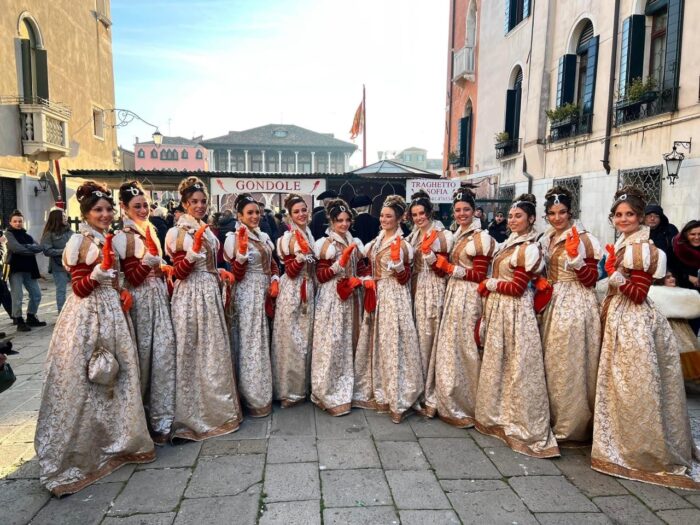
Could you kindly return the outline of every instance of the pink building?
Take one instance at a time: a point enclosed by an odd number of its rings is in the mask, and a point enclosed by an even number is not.
[[[173,137],[163,136],[162,145],[156,145],[153,141],[143,142],[136,142],[134,146],[135,170],[152,170],[207,171],[209,167],[209,151],[197,141],[202,137],[192,140],[181,137]]]

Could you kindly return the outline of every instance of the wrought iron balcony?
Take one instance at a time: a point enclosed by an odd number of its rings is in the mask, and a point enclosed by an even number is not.
[[[659,91],[649,91],[643,95],[638,99],[632,100],[626,99],[618,100],[615,104],[615,128],[635,121],[641,120],[669,112],[675,111],[677,107],[677,100],[678,88],[672,88]]]
[[[592,128],[592,114],[587,113],[570,117],[557,121],[550,122],[550,134],[548,142],[553,142],[581,135],[590,133]]]
[[[496,158],[499,159],[520,153],[521,149],[521,138],[517,138],[508,140],[504,141],[495,143],[496,154]]]
[[[453,60],[453,80],[457,81],[465,79],[474,74],[475,67],[474,48],[473,46],[466,46],[454,53]]]

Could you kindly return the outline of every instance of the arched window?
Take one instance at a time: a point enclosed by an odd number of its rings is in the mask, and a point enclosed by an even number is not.
[[[163,149],[160,153],[160,160],[167,160],[169,159],[168,150]]]
[[[177,150],[172,150],[171,153],[171,160],[173,160],[177,161],[178,159],[178,154]]]
[[[184,148],[181,154],[181,158],[184,160],[188,159],[188,154],[187,150],[184,150]]]
[[[197,160],[201,160],[203,157],[202,153],[199,149],[196,153],[196,158]]]
[[[22,93],[25,103],[38,103],[38,99],[49,100],[48,72],[46,51],[43,47],[43,41],[36,21],[27,13],[23,13],[20,19],[19,28],[19,38],[21,54],[21,83]]]
[[[466,37],[465,44],[467,46],[476,46],[476,34],[477,16],[476,1],[472,0],[467,10],[466,28],[466,32],[465,37]]]
[[[158,158],[158,154],[156,150],[154,149],[152,150],[151,151],[150,156],[152,159],[156,159]]]
[[[139,149],[138,154],[137,152],[138,158],[145,158],[145,153],[143,149]]]
[[[572,34],[568,53],[559,58],[557,82],[556,107],[560,107],[570,104],[575,104],[582,115],[587,116],[585,120],[589,120],[593,112],[596,79],[597,59],[599,37],[594,34],[594,28],[592,22],[588,19],[582,19],[576,26]]]

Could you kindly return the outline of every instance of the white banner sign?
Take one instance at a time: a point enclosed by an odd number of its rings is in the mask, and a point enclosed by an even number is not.
[[[316,195],[321,193],[326,190],[326,180],[322,178],[314,179],[278,178],[238,178],[220,177],[222,178],[211,178],[211,190],[213,195],[239,194],[244,192],[251,193],[280,193],[284,194],[295,193],[310,195]]]
[[[429,194],[432,202],[437,204],[446,203],[451,203],[454,190],[460,186],[460,182],[457,180],[433,179],[409,179],[406,183],[406,200],[408,201],[412,195],[419,190],[423,190]]]

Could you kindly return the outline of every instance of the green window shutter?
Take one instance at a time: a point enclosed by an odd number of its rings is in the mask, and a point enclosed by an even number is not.
[[[560,57],[559,65],[556,103],[558,107],[574,102],[575,87],[576,81],[576,75],[577,55],[573,54],[567,54]]]
[[[634,15],[624,20],[623,24],[621,44],[620,70],[618,90],[621,98],[625,97],[627,87],[632,80],[638,78],[643,78],[644,53],[645,39],[645,15]]]
[[[464,167],[469,167],[471,163],[471,153],[472,131],[472,117],[471,115],[467,118],[466,129],[465,147],[466,151]]]
[[[24,101],[26,103],[32,103],[31,99],[35,96],[33,89],[31,61],[31,42],[27,39],[20,39],[22,70],[22,81]]]
[[[520,117],[520,107],[521,89],[507,89],[506,104],[506,109],[505,130],[509,135],[509,140],[514,140],[518,138]]]
[[[680,60],[684,0],[668,0],[668,19],[666,37],[666,49],[664,69],[663,88],[664,90],[677,88],[679,84]],[[674,99],[674,110],[676,106]]]
[[[505,0],[504,5],[505,9],[504,28],[504,33],[507,34],[513,26],[511,23],[511,0]]]
[[[596,78],[597,60],[599,36],[595,36],[589,41],[588,48],[588,59],[583,88],[583,104],[582,113],[587,114],[593,114],[594,100]]]
[[[530,12],[530,0],[523,0],[523,19],[527,18],[529,16]]]
[[[460,118],[458,131],[459,143],[458,155],[459,157],[459,167],[467,167],[470,165],[471,147],[471,116]]]
[[[37,91],[36,95],[40,98],[45,100],[49,100],[48,64],[47,63],[47,52],[44,50],[39,49],[35,50],[36,64],[36,74],[37,78],[36,81]]]

